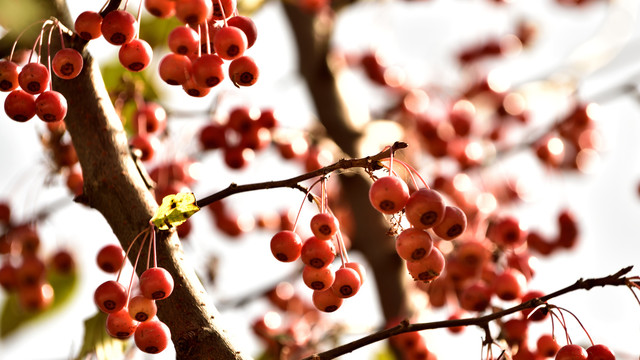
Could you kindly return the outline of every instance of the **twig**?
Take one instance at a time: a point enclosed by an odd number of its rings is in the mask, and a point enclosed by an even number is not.
[[[402,333],[409,332],[443,328],[474,325],[486,329],[489,322],[526,309],[538,307],[551,299],[573,291],[582,289],[589,290],[598,286],[615,286],[628,285],[629,280],[625,275],[630,272],[633,266],[628,266],[611,275],[599,278],[583,279],[579,279],[573,284],[549,294],[524,302],[516,306],[500,311],[479,317],[411,324],[405,321],[394,327],[382,330],[351,342],[324,352],[318,353],[305,358],[302,360],[324,360],[333,359],[337,357],[351,352],[357,349]]]
[[[251,191],[287,187],[300,190],[306,193],[306,189],[300,185],[300,182],[317,177],[326,175],[334,171],[355,168],[363,168],[369,170],[376,170],[383,167],[378,161],[390,157],[390,154],[397,150],[406,148],[408,145],[403,142],[395,142],[391,147],[384,150],[375,155],[354,159],[342,159],[333,164],[289,179],[240,185],[233,183],[223,190],[198,200],[196,203],[198,207],[202,208],[214,202],[234,194]]]

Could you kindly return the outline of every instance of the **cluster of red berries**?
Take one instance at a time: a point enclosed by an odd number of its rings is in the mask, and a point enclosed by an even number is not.
[[[237,106],[230,110],[227,117],[215,122],[210,122],[201,128],[199,134],[199,142],[203,150],[209,150],[222,149],[224,162],[230,169],[241,169],[246,167],[255,156],[255,152],[263,150],[271,144],[272,138],[272,130],[278,126],[278,121],[272,109],[259,109],[246,106]]]
[[[67,112],[67,102],[63,95],[52,89],[51,72],[62,79],[72,79],[78,76],[83,67],[83,57],[77,50],[65,47],[62,37],[62,30],[59,31],[62,44],[62,48],[53,55],[48,51],[47,66],[40,63],[41,55],[36,56],[38,60],[31,62],[31,57],[40,43],[38,54],[42,54],[42,43],[47,27],[49,31],[49,45],[52,33],[60,26],[57,20],[48,20],[43,22],[42,28],[39,36],[35,42],[28,62],[21,69],[13,60],[13,51],[8,60],[0,60],[0,90],[9,93],[5,99],[4,110],[8,117],[19,122],[25,122],[37,115],[40,119],[46,122],[55,122],[63,120]]]
[[[158,103],[150,101],[138,101],[136,110],[131,120],[133,133],[129,139],[129,144],[132,149],[136,149],[140,151],[139,155],[139,159],[146,162],[152,160],[160,146],[160,142],[158,135],[165,130],[167,122],[167,114],[163,107]]]
[[[2,232],[0,239],[0,287],[7,292],[16,294],[18,302],[24,312],[43,311],[53,304],[54,296],[54,289],[48,279],[49,273],[56,273],[62,275],[71,275],[75,270],[75,262],[72,255],[68,250],[60,249],[45,260],[40,252],[40,238],[35,225],[31,224],[17,225],[11,222],[10,206],[3,202],[0,206],[0,228]]]
[[[354,296],[360,288],[366,276],[365,268],[358,262],[350,261],[347,252],[347,247],[340,231],[340,225],[337,219],[328,208],[325,183],[326,179],[322,178],[322,195],[318,201],[321,212],[312,217],[310,221],[310,229],[313,235],[308,238],[303,242],[300,237],[295,231],[296,223],[293,230],[282,230],[278,232],[271,238],[270,245],[271,252],[276,259],[282,262],[292,262],[300,259],[304,265],[302,273],[302,278],[306,286],[313,290],[312,300],[315,307],[323,312],[334,312],[342,305],[344,299]],[[336,270],[331,266],[338,252],[341,256],[342,265]]]
[[[95,303],[102,312],[107,313],[106,328],[108,334],[114,338],[127,339],[133,336],[136,346],[144,352],[154,354],[163,351],[167,346],[170,340],[170,329],[156,317],[157,309],[156,301],[167,298],[173,291],[173,279],[167,270],[156,265],[149,267],[140,275],[137,289],[140,294],[132,295],[132,285],[137,259],[134,268],[134,273],[127,288],[118,281],[126,260],[126,254],[119,245],[107,245],[100,250],[97,256],[97,262],[99,267],[106,272],[119,274],[117,279],[104,282],[95,290],[94,297]],[[142,232],[139,236],[147,236],[146,231],[154,231],[152,228]],[[151,245],[151,240],[149,246],[151,252]]]

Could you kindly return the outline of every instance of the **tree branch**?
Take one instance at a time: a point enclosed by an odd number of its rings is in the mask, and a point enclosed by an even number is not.
[[[470,318],[411,324],[405,321],[391,328],[385,329],[327,351],[315,354],[304,359],[305,360],[324,360],[333,359],[337,357],[351,352],[360,348],[402,333],[452,327],[467,326],[473,325],[485,329],[489,322],[520,311],[537,307],[546,304],[548,300],[578,290],[589,290],[595,287],[615,286],[628,285],[631,278],[623,276],[631,271],[632,266],[628,266],[611,275],[598,278],[584,279],[579,279],[573,284],[544,296],[527,301],[513,307],[482,316]]]

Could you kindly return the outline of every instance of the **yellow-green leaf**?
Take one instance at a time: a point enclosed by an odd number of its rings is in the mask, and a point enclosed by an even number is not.
[[[197,206],[195,197],[193,193],[180,193],[176,194],[168,195],[163,198],[162,203],[151,220],[151,223],[161,230],[166,230],[179,225],[186,221],[190,216],[197,212],[200,208]]]

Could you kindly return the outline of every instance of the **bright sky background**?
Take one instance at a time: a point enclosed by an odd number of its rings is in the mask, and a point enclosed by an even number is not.
[[[508,59],[500,66],[499,72],[517,84],[559,72],[573,61],[591,58],[589,54],[622,48],[619,57],[597,69],[585,69],[581,93],[586,101],[608,87],[636,77],[640,70],[640,27],[637,21],[638,5],[635,0],[612,1],[612,5],[596,4],[582,11],[557,7],[553,1],[516,1],[509,7],[492,6],[488,0],[433,0],[408,2],[397,5],[391,1],[360,4],[342,14],[337,27],[336,44],[348,52],[379,45],[390,52],[389,62],[407,67],[415,82],[446,85],[462,81],[450,55],[459,45],[485,39],[484,34],[504,34],[519,16],[531,18],[540,24],[541,34],[534,47],[519,57]],[[630,96],[601,104],[602,118],[599,122],[606,146],[593,173],[587,176],[559,175],[541,170],[529,156],[509,158],[497,170],[506,174],[519,173],[538,188],[529,205],[513,211],[529,221],[532,228],[554,229],[557,210],[567,205],[576,213],[582,236],[576,250],[541,259],[539,271],[529,287],[551,292],[580,278],[608,275],[627,265],[638,265],[638,241],[640,210],[637,189],[640,178],[639,108],[635,99]],[[51,360],[66,359],[76,352],[82,335],[82,319],[95,313],[91,294],[99,283],[110,278],[94,267],[95,254],[102,245],[115,241],[112,232],[96,212],[71,205],[60,215],[53,216],[40,226],[49,250],[56,244],[72,246],[83,270],[80,294],[69,307],[44,322],[33,325],[0,345],[0,359]],[[296,62],[288,29],[277,6],[270,5],[254,17],[259,29],[258,42],[250,51],[261,66],[261,79],[258,86],[229,94],[232,103],[248,102],[259,107],[273,106],[282,112],[285,126],[300,127],[307,123],[311,112],[308,99],[294,70]],[[60,196],[65,190],[42,190],[43,158],[37,136],[42,124],[36,119],[24,124],[14,123],[0,113],[0,160],[4,175],[0,180],[0,198],[10,197],[18,212],[28,214]],[[228,252],[221,266],[231,270],[221,274],[218,285],[211,291],[216,300],[247,294],[256,283],[268,284],[291,269],[272,260],[266,244],[270,234],[260,233],[239,243],[211,238],[216,235],[205,214],[194,217],[194,233],[185,249],[190,256],[208,249]],[[617,353],[620,359],[636,359],[640,353],[640,308],[627,289],[608,288],[569,294],[552,302],[566,307],[578,316],[596,341],[630,354]],[[197,195],[205,195],[232,182],[242,183],[289,177],[301,170],[291,165],[273,172],[276,161],[267,153],[250,170],[219,175],[216,156],[208,156],[203,176],[212,180],[195,189]],[[452,338],[444,331],[430,331],[428,345],[442,359],[479,358],[481,333],[469,328],[463,335]],[[364,290],[329,317],[348,320],[357,330],[380,325],[374,289],[370,280]],[[232,205],[237,211],[297,207],[301,200],[299,194],[291,191],[273,191],[270,197],[238,196]],[[259,302],[244,309],[226,314],[240,345],[254,350],[256,345],[248,335],[246,324],[267,308]],[[172,104],[205,109],[212,98],[196,100],[170,89]],[[99,7],[80,0],[73,0],[74,14]],[[570,329],[574,342],[583,343],[587,340],[575,323]],[[258,280],[248,276],[247,268],[271,275],[271,279]],[[344,357],[348,359],[366,359],[369,348]],[[545,99],[538,100],[550,114],[556,104]],[[169,350],[153,359],[171,359],[175,355]],[[188,140],[194,134],[185,129],[178,139]],[[588,41],[598,34],[607,35],[606,41]],[[550,324],[545,323],[533,331],[550,331]],[[93,49],[99,52],[108,45],[98,43]],[[440,319],[445,315],[436,313],[432,319]],[[193,257],[196,264],[207,259]]]

